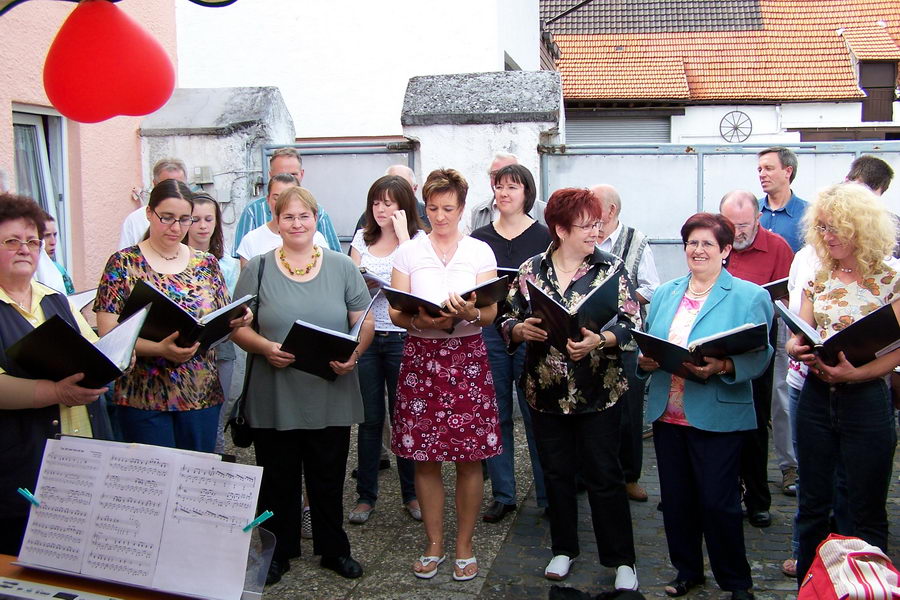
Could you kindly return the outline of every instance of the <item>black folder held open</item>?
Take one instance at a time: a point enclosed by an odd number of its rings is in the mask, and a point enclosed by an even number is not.
[[[91,343],[59,316],[55,315],[21,338],[7,349],[7,356],[33,378],[57,381],[78,373],[84,373],[85,377],[77,384],[88,389],[98,389],[121,376],[130,365],[133,350],[141,329],[150,310],[148,305],[120,323],[95,343]]]
[[[745,324],[729,330],[695,340],[685,347],[647,333],[635,330],[632,334],[640,349],[641,353],[657,362],[662,370],[689,380],[701,383],[707,383],[704,379],[695,376],[682,364],[688,362],[699,366],[706,365],[704,357],[720,358],[737,355],[765,348],[768,343],[768,328],[766,324]]]
[[[141,338],[157,342],[178,331],[179,335],[175,341],[179,347],[189,347],[199,341],[198,354],[203,354],[226,339],[231,334],[230,321],[244,314],[244,307],[256,296],[246,295],[198,320],[165,294],[152,285],[142,281],[137,281],[119,316],[120,322],[147,304],[151,304],[151,309],[140,334]]]
[[[418,314],[419,307],[423,308],[427,314],[436,318],[441,316],[441,312],[446,306],[446,301],[439,305],[410,293],[401,291],[390,287],[385,287],[382,291],[393,309],[410,314]],[[497,303],[506,297],[509,289],[509,277],[504,275],[493,278],[474,287],[459,293],[462,298],[468,299],[474,291],[476,295],[475,306],[481,308]]]

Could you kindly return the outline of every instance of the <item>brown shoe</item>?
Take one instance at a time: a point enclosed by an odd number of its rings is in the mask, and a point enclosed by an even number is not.
[[[793,497],[797,495],[797,468],[789,467],[782,471],[783,475],[782,488],[784,495]]]
[[[630,482],[625,485],[626,492],[629,499],[636,502],[646,502],[648,499],[648,494],[640,484],[636,482]]]

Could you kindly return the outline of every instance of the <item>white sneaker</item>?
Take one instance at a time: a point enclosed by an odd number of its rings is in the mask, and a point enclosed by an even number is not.
[[[631,566],[626,565],[622,565],[616,568],[615,589],[618,590],[624,590],[637,591],[639,587],[635,569]]]
[[[557,581],[565,579],[568,575],[574,560],[568,556],[564,555],[556,555],[548,564],[544,571],[545,578]]]

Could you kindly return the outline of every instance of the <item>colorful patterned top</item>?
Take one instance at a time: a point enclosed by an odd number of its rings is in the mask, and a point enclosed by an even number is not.
[[[708,296],[698,299],[693,299],[684,295],[682,299],[670,326],[668,341],[683,346],[687,346],[693,324]],[[672,424],[690,426],[685,414],[684,405],[685,379],[681,377],[672,375],[666,410],[659,420]]]
[[[119,314],[137,280],[144,280],[161,290],[195,317],[200,317],[227,304],[228,295],[218,262],[214,256],[202,251],[194,250],[186,268],[178,274],[160,274],[151,268],[138,246],[131,246],[115,253],[109,258],[100,281],[93,311]],[[116,382],[114,393],[114,403],[144,410],[173,411],[192,410],[210,407],[223,402],[223,395],[215,365],[215,349],[203,355],[196,355],[185,363],[177,365],[161,357],[138,357],[135,366]]]
[[[807,282],[803,290],[804,296],[812,302],[815,322],[819,334],[824,340],[848,326],[860,318],[895,300],[900,292],[900,278],[897,271],[886,265],[882,265],[881,271],[861,282],[844,283],[835,277],[826,269],[818,270],[813,280]]]
[[[548,343],[529,342],[527,346],[523,382],[527,402],[538,411],[560,414],[572,414],[601,411],[614,405],[627,392],[627,383],[617,348],[605,350],[595,349],[581,361],[575,362]],[[580,265],[566,290],[560,290],[556,274],[550,258],[556,247],[552,246],[546,252],[522,264],[508,296],[508,311],[498,319],[500,331],[512,353],[519,345],[511,339],[512,328],[530,316],[529,302],[526,281],[530,280],[564,306],[571,307],[592,289],[601,283],[611,271],[620,267],[622,263],[620,259],[597,248]],[[615,324],[608,329],[617,339],[620,348],[631,339],[631,329],[641,325],[639,307],[629,288],[624,269],[619,282],[619,309]]]

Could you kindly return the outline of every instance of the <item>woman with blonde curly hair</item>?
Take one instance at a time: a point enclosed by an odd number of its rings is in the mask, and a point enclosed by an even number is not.
[[[794,335],[785,345],[789,356],[807,365],[810,371],[799,397],[796,416],[797,456],[802,482],[796,526],[799,536],[798,581],[802,581],[813,560],[817,546],[829,534],[829,513],[832,508],[835,467],[840,462],[852,468],[845,469],[854,530],[842,533],[854,535],[886,551],[888,536],[886,502],[896,440],[889,394],[883,377],[900,363],[900,348],[855,368],[841,352],[836,366],[825,365],[800,336]],[[812,280],[804,282],[800,316],[826,338],[887,303],[893,302],[900,293],[900,275],[883,261],[890,254],[894,241],[890,217],[873,193],[859,184],[843,183],[826,188],[808,208],[805,218],[807,243],[815,248],[820,264]],[[895,314],[900,304],[894,303]]]

